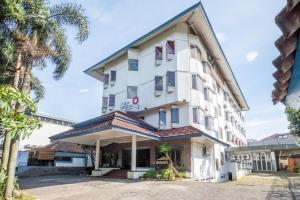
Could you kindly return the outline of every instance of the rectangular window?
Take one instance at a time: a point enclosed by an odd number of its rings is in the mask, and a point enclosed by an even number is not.
[[[179,109],[177,108],[171,108],[171,123],[179,123]]]
[[[192,73],[191,79],[192,77],[192,89],[198,89],[197,84],[197,75],[193,74]]]
[[[223,139],[223,133],[222,128],[219,128],[219,134],[218,134],[221,139]]]
[[[205,62],[203,64],[203,72],[207,74],[210,74],[210,69],[209,65]]]
[[[213,118],[209,116],[206,116],[205,119],[205,126],[207,130],[213,130]]]
[[[114,107],[115,105],[115,95],[111,94],[109,96],[109,105],[110,107]]]
[[[130,99],[131,99],[137,96],[137,87],[135,86],[127,86],[127,98]]]
[[[196,108],[193,108],[193,122],[195,123],[199,123],[199,115],[197,114],[199,114],[198,110],[200,109]]]
[[[192,45],[194,44],[190,45],[191,55],[191,57],[199,60],[201,59],[201,54],[199,49],[197,45]]]
[[[159,125],[160,127],[165,126],[166,126],[166,111],[159,111]]]
[[[224,165],[225,161],[225,157],[224,152],[221,152],[220,159],[221,157],[220,161],[221,159],[221,165]]]
[[[210,100],[209,89],[208,88],[204,88],[204,99],[208,101]]]
[[[104,85],[109,85],[109,74],[104,74]]]
[[[163,76],[155,76],[155,90],[158,91],[163,91]]]
[[[166,77],[167,75],[167,86],[171,86],[175,87],[175,72],[168,71]]]
[[[112,70],[111,73],[110,81],[116,81],[116,71],[114,70]]]
[[[166,44],[166,51],[167,55],[174,55],[175,53],[175,41],[172,41],[168,40]]]
[[[161,47],[155,47],[155,60],[163,60],[163,48]]]
[[[230,119],[229,112],[227,110],[225,113],[225,117],[226,121],[229,121]]]
[[[55,157],[55,161],[64,162],[72,162],[72,157],[63,156],[61,157]]]
[[[107,108],[108,106],[108,97],[102,97],[102,108]]]
[[[138,71],[139,61],[136,59],[128,59],[129,72],[130,71]]]
[[[221,117],[222,116],[222,112],[221,107],[222,106],[218,105],[219,116]]]

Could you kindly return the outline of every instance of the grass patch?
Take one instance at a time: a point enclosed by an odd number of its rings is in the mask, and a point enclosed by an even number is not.
[[[21,194],[17,197],[14,197],[13,200],[36,200],[36,198],[32,196],[25,194]]]

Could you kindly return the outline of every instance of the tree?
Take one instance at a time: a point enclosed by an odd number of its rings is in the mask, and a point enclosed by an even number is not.
[[[291,133],[299,137],[300,137],[300,111],[289,107],[286,107],[285,112],[287,116],[288,122],[289,120],[289,125],[288,127]]]
[[[0,28],[0,35],[6,36],[7,40],[12,42],[14,48],[14,80],[18,80],[18,83],[13,85],[19,87],[23,93],[28,94],[32,86],[32,71],[33,67],[39,67],[42,69],[47,66],[48,61],[52,62],[54,68],[53,77],[56,81],[63,77],[69,66],[71,58],[71,53],[67,43],[64,26],[69,25],[76,27],[78,32],[75,38],[80,43],[87,39],[89,33],[87,17],[84,15],[84,11],[80,5],[68,3],[64,3],[50,7],[48,0],[5,0],[5,2],[12,2],[16,4],[16,8],[20,9],[20,14],[15,17],[10,15],[10,12],[3,12],[8,14],[0,17],[0,20],[5,22]],[[15,166],[20,138],[19,135],[11,141],[8,172],[6,195],[9,198],[12,194],[12,184],[15,171]],[[16,105],[16,109],[20,112],[26,108]],[[5,4],[4,8],[10,8],[10,3]]]
[[[36,105],[29,95],[23,93],[19,90],[13,87],[9,86],[0,86],[0,123],[5,132],[9,134],[13,139],[17,137],[25,138],[30,135],[32,131],[40,127],[41,125],[38,119],[34,118],[33,116],[36,112]],[[11,182],[6,182],[8,177],[12,174],[8,173],[6,177],[6,169],[1,169],[0,174],[1,176],[0,181],[0,196],[2,200],[5,188],[14,186],[14,182],[10,183]],[[23,112],[18,112],[15,108],[15,103],[27,109]],[[8,184],[13,184],[9,187]]]

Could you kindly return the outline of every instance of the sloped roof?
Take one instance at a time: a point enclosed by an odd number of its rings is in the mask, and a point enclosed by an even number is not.
[[[122,48],[111,55],[92,66],[84,71],[87,74],[97,79],[102,79],[100,78],[104,76],[97,70],[101,68],[106,64],[111,62],[121,56],[125,54],[131,48],[136,48],[140,45],[148,41],[164,31],[168,29],[177,23],[181,21],[185,21],[190,23],[190,20],[192,20],[194,14],[197,13],[196,21],[191,23],[195,26],[193,27],[199,26],[198,30],[202,31],[203,39],[207,46],[207,47],[211,52],[212,56],[218,57],[215,64],[220,65],[220,69],[232,93],[237,100],[238,104],[241,106],[242,110],[249,110],[249,107],[242,92],[233,72],[217,38],[210,22],[202,4],[200,0],[199,2],[187,9],[177,15],[159,26],[153,30],[144,35]],[[211,50],[215,50],[215,52]]]
[[[300,0],[287,0],[287,4],[280,12],[276,17],[275,20],[276,23],[282,32],[283,34],[279,39],[275,41],[275,45],[281,54],[273,61],[273,65],[276,67],[276,71],[273,73],[273,77],[277,80],[273,85],[275,89],[272,92],[272,100],[274,104],[279,102],[286,103],[286,98],[288,94],[288,90],[291,82],[292,72],[295,62],[295,55],[296,53],[299,34],[300,24]]]
[[[163,140],[183,138],[189,138],[193,137],[202,136],[215,141],[224,145],[228,145],[227,144],[217,139],[212,137],[200,130],[196,128],[191,126],[187,126],[162,130],[158,130],[158,129],[154,127],[140,119],[127,113],[124,113],[120,111],[115,111],[77,124],[75,124],[73,129],[66,131],[50,137],[51,141],[55,141],[67,138],[90,134],[117,127],[119,129],[123,130],[127,130],[135,132],[145,137],[149,137],[156,140]]]

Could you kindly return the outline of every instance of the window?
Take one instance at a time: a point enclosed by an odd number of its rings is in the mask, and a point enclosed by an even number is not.
[[[208,88],[204,88],[204,99],[208,101],[210,100],[209,89]]]
[[[55,161],[64,162],[72,162],[72,157],[62,156],[60,157],[55,157]]]
[[[168,71],[166,77],[167,75],[167,86],[171,86],[175,87],[175,72]]]
[[[222,106],[218,105],[219,116],[221,117],[222,116],[222,112],[221,107]]]
[[[166,126],[166,111],[159,111],[159,126],[162,127]]]
[[[197,75],[193,74],[192,73],[191,79],[192,77],[192,89],[198,89],[197,84]]]
[[[171,150],[170,153],[171,159],[175,166],[180,169],[183,167],[183,159],[184,155],[183,146],[173,146],[172,148],[171,146]]]
[[[221,165],[224,165],[225,161],[225,157],[224,152],[221,152],[220,155]]]
[[[213,122],[214,122],[212,117],[208,116],[206,116],[205,119],[205,126],[207,130],[213,130],[213,126],[214,126]]]
[[[109,105],[110,107],[114,107],[115,105],[115,95],[111,94],[109,96]]]
[[[217,118],[218,116],[218,111],[217,107],[214,107],[214,117]]]
[[[171,123],[179,123],[179,109],[177,108],[171,108]]]
[[[223,91],[224,101],[227,101],[228,99],[228,95],[226,91],[224,89]]]
[[[130,71],[138,71],[138,67],[139,63],[137,59],[128,59],[129,72]]]
[[[109,74],[104,74],[104,85],[108,85],[109,83]]]
[[[168,40],[166,44],[166,51],[167,55],[174,55],[175,53],[175,41],[172,41]]]
[[[161,47],[155,47],[155,60],[161,60],[159,61],[163,60],[163,48]]]
[[[230,119],[229,112],[227,110],[225,113],[225,117],[226,121],[229,121]]]
[[[197,45],[190,45],[191,55],[191,57],[199,60],[201,59],[201,54],[199,49]]]
[[[110,81],[116,81],[116,71],[114,70],[112,70],[111,73]]]
[[[137,87],[135,86],[127,86],[127,98],[130,99],[131,99],[137,96]]]
[[[163,91],[163,76],[155,76],[155,90],[158,91]]]
[[[203,72],[207,74],[210,74],[210,69],[209,65],[205,62],[203,64]]]
[[[106,109],[108,106],[108,97],[102,97],[102,108]]]
[[[199,109],[200,108],[193,108],[193,122],[195,123],[199,123],[199,111],[198,113]]]
[[[223,133],[222,128],[219,128],[219,134],[218,134],[221,139],[223,139]]]
[[[219,163],[219,159],[215,159],[216,166],[216,170],[219,171],[220,169]]]
[[[227,141],[231,141],[231,133],[229,132],[227,132]]]

